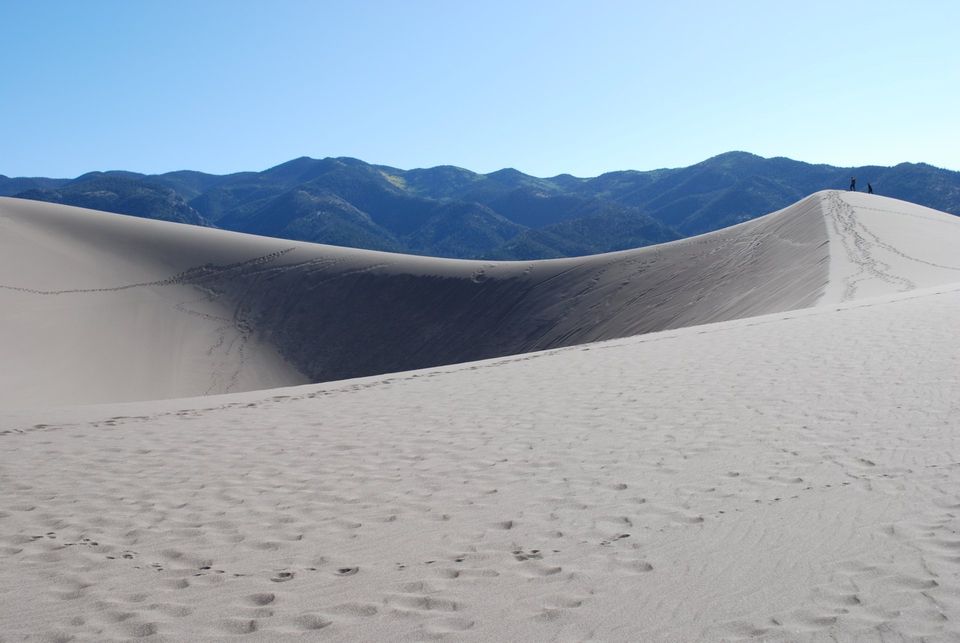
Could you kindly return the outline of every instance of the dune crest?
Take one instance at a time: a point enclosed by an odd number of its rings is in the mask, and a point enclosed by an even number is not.
[[[524,262],[491,262],[426,258],[285,241],[8,198],[0,199],[0,306],[11,312],[0,320],[0,338],[7,368],[0,378],[0,402],[21,405],[107,402],[205,395],[349,378],[509,355],[764,314],[942,283],[957,276],[947,253],[960,239],[956,217],[882,197],[828,191],[817,193],[782,211],[720,231],[658,246],[580,258]],[[919,267],[920,278],[899,275]],[[928,253],[918,260],[914,247]]]

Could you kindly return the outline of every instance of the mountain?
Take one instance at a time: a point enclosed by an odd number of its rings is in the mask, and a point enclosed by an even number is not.
[[[84,175],[57,187],[37,188],[17,194],[19,198],[43,201],[172,222],[200,225],[208,225],[207,221],[195,210],[188,205],[184,197],[174,189],[144,175],[122,172],[97,172]]]
[[[69,179],[56,179],[27,177],[11,178],[0,174],[0,196],[13,196],[31,190],[35,190],[54,189],[69,182]]]
[[[846,188],[852,175],[857,177],[862,190],[869,181],[877,193],[913,202],[954,214],[960,214],[960,173],[921,164],[904,163],[891,168],[874,166],[847,168],[808,164],[785,158],[767,159],[743,152],[732,152],[720,155],[686,168],[665,171],[655,180],[631,192],[614,196],[615,201],[639,206],[656,219],[686,236],[703,233],[754,218],[764,212],[784,207],[809,193],[826,188]]]
[[[0,178],[0,194],[166,220],[289,239],[360,248],[456,258],[522,260],[579,256],[654,244],[720,229],[782,208],[819,189],[845,189],[854,175],[863,189],[869,181],[878,193],[955,214],[960,214],[960,173],[921,163],[847,168],[805,163],[781,157],[765,158],[744,152],[728,152],[685,168],[612,172],[588,179],[564,175],[540,179],[509,168],[483,175],[453,166],[403,170],[350,158],[298,158],[260,172],[243,172],[221,176],[186,170],[157,175],[122,172],[91,173],[75,179]]]
[[[491,254],[492,259],[509,260],[519,256],[531,259],[546,259],[602,253],[641,247],[677,239],[678,235],[669,228],[642,213],[638,208],[620,207],[613,204],[601,203],[597,209],[582,216],[570,216],[558,223],[524,231]]]

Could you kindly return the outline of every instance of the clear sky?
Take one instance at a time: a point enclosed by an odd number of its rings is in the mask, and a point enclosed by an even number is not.
[[[90,170],[124,169],[152,173],[188,168],[216,173],[263,169],[298,156],[351,156],[404,169],[450,164],[486,172],[509,166],[541,177],[566,172],[587,177],[611,170],[686,166],[730,149],[844,166],[922,161],[960,171],[960,3],[955,0],[654,1],[278,0],[251,2],[240,0],[0,0],[0,175],[72,177]]]

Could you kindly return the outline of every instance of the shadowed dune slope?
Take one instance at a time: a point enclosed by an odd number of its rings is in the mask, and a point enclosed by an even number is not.
[[[717,232],[649,248],[579,258],[526,262],[487,262],[418,257],[277,240],[14,199],[0,198],[0,346],[6,368],[0,376],[0,403],[18,405],[107,402],[220,393],[370,375],[513,354],[806,307],[825,297],[838,300],[955,280],[956,272],[938,259],[928,261],[922,281],[897,280],[896,264],[882,254],[911,259],[910,253],[890,254],[892,246],[872,244],[868,228],[873,218],[883,222],[885,239],[897,238],[897,225],[910,229],[914,243],[926,253],[933,243],[947,248],[957,229],[951,216],[890,199],[823,191],[777,213]]]

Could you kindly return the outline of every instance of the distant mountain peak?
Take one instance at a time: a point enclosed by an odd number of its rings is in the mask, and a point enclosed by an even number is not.
[[[508,178],[525,177],[527,176],[515,168],[507,167],[484,175],[490,178]]]
[[[181,222],[210,223],[225,229],[311,242],[460,258],[527,259],[583,255],[635,247],[719,229],[781,209],[810,194],[826,189],[846,189],[852,175],[863,188],[869,182],[877,193],[960,214],[960,174],[921,163],[904,163],[894,167],[842,168],[804,163],[782,157],[766,158],[744,151],[729,151],[685,168],[613,171],[593,178],[579,178],[566,174],[542,179],[508,167],[484,175],[452,165],[410,170],[371,164],[352,157],[299,157],[260,172],[240,172],[221,176],[185,171],[148,176],[123,171],[91,172],[75,179],[0,178],[0,194]]]
[[[767,159],[758,155],[744,151],[730,151],[711,157],[697,165],[728,163],[751,161],[763,161]]]

